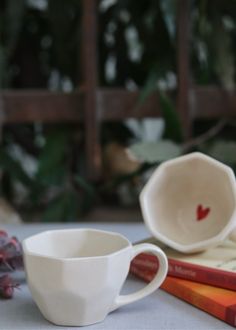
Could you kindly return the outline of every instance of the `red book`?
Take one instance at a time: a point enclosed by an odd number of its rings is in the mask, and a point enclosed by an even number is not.
[[[204,252],[191,254],[184,254],[174,250],[151,238],[141,242],[150,242],[159,246],[167,255],[169,264],[168,275],[201,283],[211,285],[236,291],[236,244],[226,240],[222,245],[208,250]],[[139,254],[132,262],[132,266],[142,267],[151,271],[157,271],[158,267],[158,262],[156,257],[150,254]]]
[[[215,287],[203,284],[174,277],[168,276],[167,277],[161,286],[161,289],[183,300],[208,313],[235,327],[236,327],[236,294],[234,291]],[[144,280],[148,282],[152,280],[155,274],[155,271],[136,266],[132,264],[130,270],[131,273]]]

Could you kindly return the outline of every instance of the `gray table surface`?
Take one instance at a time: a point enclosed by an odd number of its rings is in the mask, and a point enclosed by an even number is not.
[[[139,301],[121,308],[112,313],[101,323],[89,326],[88,329],[129,330],[152,330],[150,329],[167,330],[177,329],[179,330],[220,329],[220,330],[233,328],[225,323],[194,307],[168,294],[161,290],[157,290],[155,293]],[[22,281],[20,290],[17,291],[13,300],[0,300],[0,330],[40,330],[59,329],[63,330],[72,328],[66,327],[58,327],[46,321],[40,313],[32,298],[25,282],[23,273],[17,273],[18,279]],[[133,224],[89,223],[72,223],[67,225],[63,224],[46,225],[44,224],[16,226],[0,226],[5,229],[12,235],[16,235],[20,240],[34,234],[46,230],[56,228],[79,228],[89,227],[119,232],[126,236],[133,242],[150,236],[148,232],[142,223]],[[122,293],[135,291],[145,284],[131,276],[126,282]]]

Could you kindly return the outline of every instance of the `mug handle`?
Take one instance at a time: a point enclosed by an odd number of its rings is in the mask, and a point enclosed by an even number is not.
[[[164,280],[167,274],[168,268],[168,263],[167,258],[163,251],[158,247],[152,244],[144,243],[145,244],[140,244],[133,246],[133,252],[132,259],[141,253],[145,252],[146,253],[148,252],[154,254],[158,258],[159,266],[158,270],[155,276],[152,281],[145,286],[145,287],[134,293],[129,294],[125,295],[119,295],[116,299],[110,311],[113,311],[118,308],[122,306],[136,301],[143,298],[152,293],[157,289],[158,289]]]

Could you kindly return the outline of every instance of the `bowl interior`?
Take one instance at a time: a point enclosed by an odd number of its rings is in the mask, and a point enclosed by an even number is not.
[[[190,159],[183,163],[170,164],[161,168],[157,176],[151,182],[146,197],[148,216],[147,220],[153,233],[157,232],[178,243],[187,245],[209,239],[219,234],[229,221],[235,209],[235,197],[229,175],[225,170],[213,165],[209,162],[198,159]]]

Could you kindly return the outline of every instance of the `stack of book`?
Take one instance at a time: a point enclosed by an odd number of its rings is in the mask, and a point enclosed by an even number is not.
[[[200,253],[190,254],[186,255],[176,251],[166,246],[155,239],[151,238],[142,242],[147,242],[158,245],[167,255],[169,264],[168,275],[161,287],[165,291],[226,322],[231,325],[236,326],[236,244],[227,240],[219,246]],[[132,261],[130,269],[131,273],[148,282],[152,280],[158,269],[158,261],[156,257],[152,255],[143,253],[139,255]]]

